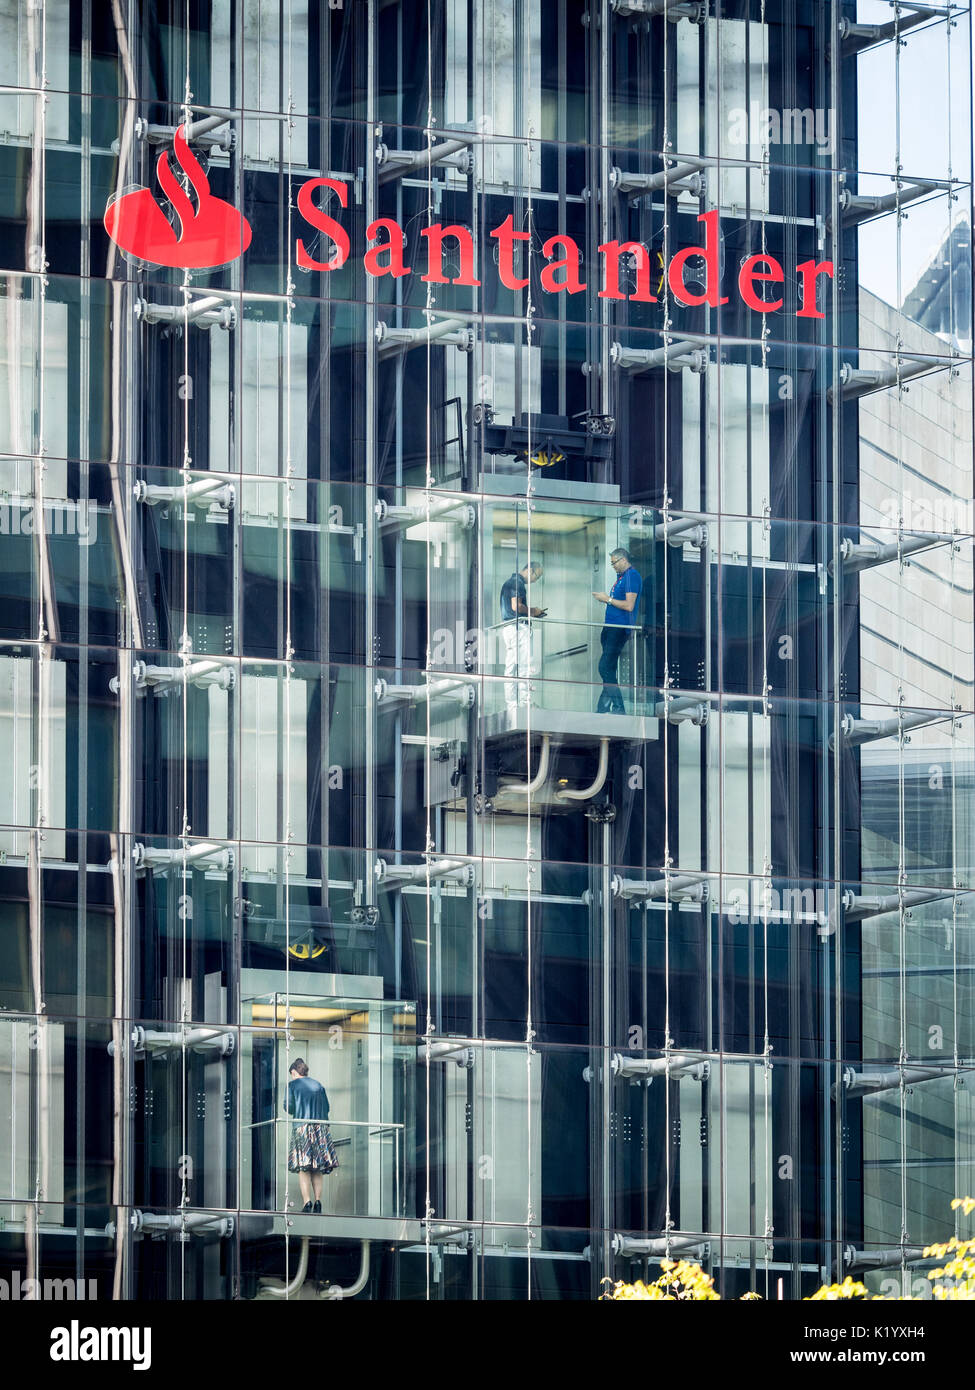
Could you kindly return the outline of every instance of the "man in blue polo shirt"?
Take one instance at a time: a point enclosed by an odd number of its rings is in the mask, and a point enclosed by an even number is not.
[[[610,562],[616,574],[616,579],[609,594],[601,591],[593,591],[593,598],[606,605],[601,640],[602,654],[597,668],[604,686],[597,705],[597,713],[626,713],[618,681],[618,664],[621,653],[637,623],[637,614],[642,588],[642,577],[633,565],[629,552],[624,548],[617,548],[610,554]]]

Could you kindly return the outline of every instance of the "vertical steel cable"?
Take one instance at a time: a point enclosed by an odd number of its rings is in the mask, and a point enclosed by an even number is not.
[[[532,1298],[532,1250],[534,1222],[532,1172],[533,1046],[535,1034],[533,1015],[533,920],[532,881],[536,866],[532,843],[532,793],[527,793],[526,840],[526,1019],[525,1036],[526,1058],[526,1141],[527,1147],[526,1226],[527,1239],[526,1262],[527,1298]],[[529,114],[527,129],[527,215],[530,237],[526,268],[528,281],[525,308],[525,325],[528,473],[526,488],[527,500],[527,562],[530,577],[532,572],[532,496],[534,489],[531,471],[532,463],[533,350],[534,310],[531,270],[531,252],[534,236],[532,188],[534,141],[534,121]],[[532,627],[530,592],[526,605],[530,611],[525,619],[528,635],[528,694],[526,708],[526,757],[528,784],[532,782],[530,767],[532,722],[535,632]],[[522,47],[523,59],[524,109],[529,112],[531,97],[530,74],[530,40],[526,32]],[[542,810],[539,815],[538,835],[540,850],[544,831]],[[538,670],[539,689],[544,693],[543,674]]]
[[[901,725],[897,737],[898,816],[898,899],[899,1065],[901,1069],[899,1092],[900,1190],[901,1214],[900,1242],[907,1240],[907,1093],[903,1071],[907,1058],[907,911],[904,900],[906,883],[905,822],[906,807],[905,788],[905,732]],[[894,9],[895,138],[896,294],[895,303],[900,311],[903,302],[902,279],[902,227],[904,214],[901,202],[902,153],[901,148],[901,69],[900,4],[895,0]],[[902,720],[905,700],[904,681],[905,663],[903,611],[901,606],[899,614],[897,645],[898,659],[898,713]],[[898,604],[903,605],[905,557],[900,548],[904,530],[903,514],[898,517]],[[903,383],[901,378],[903,337],[899,331],[897,342],[897,407],[903,410]],[[901,507],[903,513],[904,466],[902,458],[899,464]]]
[[[771,1139],[771,1079],[772,1063],[769,1024],[769,995],[768,976],[769,954],[769,912],[772,893],[772,837],[771,814],[772,780],[772,731],[768,658],[768,563],[771,559],[771,499],[767,496],[763,501],[762,544],[762,681],[764,789],[763,940],[762,971],[763,993],[763,1093],[764,1145],[763,1183],[764,1195],[765,1295],[768,1299],[770,1271],[774,1250],[772,1242],[773,1228],[770,1206],[770,1189],[772,1164]],[[770,201],[770,127],[763,122],[762,141],[760,222],[762,256],[768,253],[767,217]],[[768,56],[769,42],[765,0],[761,0],[760,15],[762,53],[762,93],[764,98],[769,86]],[[762,380],[768,383],[768,346],[770,331],[767,312],[763,310],[761,337]],[[765,404],[765,424],[766,448],[771,449],[768,410]]]
[[[424,1217],[426,1299],[430,1300],[431,1236],[431,1223],[434,1211],[431,1201],[431,1085],[433,1016],[431,1011],[433,919],[431,899],[432,883],[430,873],[431,853],[433,849],[431,797],[427,796],[425,811],[425,905],[426,939],[425,984],[426,997],[425,1136],[425,1157],[426,1169]],[[428,630],[424,664],[429,682],[431,653],[429,638],[429,617],[431,612],[432,586],[430,557],[431,535],[431,488],[433,480],[431,466],[431,389],[432,339],[428,331],[426,342],[425,419],[425,488],[424,492],[427,540],[425,590]],[[427,120],[425,134],[427,145],[427,227],[432,226],[433,208],[432,179],[432,147],[434,142],[432,0],[427,0]],[[424,746],[424,774],[429,788],[431,775],[431,698],[424,700],[426,739]],[[429,282],[426,291],[426,326],[431,328],[434,297]]]
[[[672,1225],[671,1192],[671,1082],[669,1060],[674,1041],[671,1035],[670,924],[671,907],[670,878],[672,859],[670,852],[670,727],[667,700],[671,682],[669,659],[669,568],[666,539],[663,548],[663,716],[662,720],[664,829],[663,864],[665,884],[663,908],[664,946],[663,978],[664,990],[664,1053],[668,1063],[665,1078],[664,1096],[665,1234],[668,1238]],[[665,357],[663,377],[663,485],[662,512],[665,538],[671,501],[668,441],[670,422],[667,355],[670,342],[669,332],[671,327],[669,279],[665,272],[662,276],[664,345]],[[663,169],[667,169],[671,151],[670,122],[671,92],[669,78],[668,40],[671,27],[666,12],[659,22],[663,33],[663,117],[661,133],[661,161]],[[663,191],[663,214],[662,237],[664,268],[669,264],[670,226],[670,203],[666,186]]]
[[[955,258],[953,204],[959,196],[953,192],[952,59],[951,32],[956,22],[949,13],[945,25],[947,108],[947,156],[948,204],[947,230],[948,310],[948,336],[952,352],[956,351],[958,326],[955,310]],[[957,1102],[960,1058],[959,1039],[959,970],[958,947],[959,904],[957,891],[952,895],[951,911],[952,995],[952,1036],[953,1092],[956,1098],[953,1115],[954,1133],[954,1193],[958,1194],[966,1190],[959,1159],[958,1128],[959,1106]],[[951,886],[955,891],[961,886],[958,859],[958,819],[956,721],[953,716],[949,722],[951,785]],[[958,650],[955,639],[958,626],[955,610],[957,545],[950,546],[949,587],[953,654]],[[949,703],[952,713],[961,706],[956,683],[957,658],[952,658]],[[957,433],[957,412],[951,411],[953,444]],[[948,387],[949,393],[958,377],[953,367],[949,372]],[[957,531],[957,515],[952,522],[952,532]],[[965,325],[970,338],[971,325]]]
[[[186,903],[189,872],[187,856],[190,831],[188,756],[189,728],[188,712],[189,692],[188,672],[192,659],[192,642],[189,631],[189,491],[191,458],[189,448],[189,391],[183,391],[183,439],[182,462],[183,497],[182,536],[182,594],[183,606],[180,654],[182,665],[182,739],[181,762],[182,800],[181,851],[181,900]],[[180,1014],[181,1046],[181,1154],[188,1153],[189,1115],[188,1092],[188,1062],[185,1038],[189,1020],[187,1012],[191,988],[188,977],[189,947],[187,921],[192,922],[192,913],[182,913],[181,918]],[[186,0],[184,11],[185,34],[184,39],[185,63],[183,109],[183,135],[187,136],[192,117],[190,14],[190,0]],[[184,316],[183,323],[183,366],[185,381],[189,382],[189,341],[190,271],[184,270],[182,291]],[[189,1203],[188,1164],[180,1161],[180,1211],[183,1216]],[[186,1298],[186,1244],[179,1240],[181,1298]]]
[[[32,829],[29,836],[28,890],[31,988],[37,1057],[37,1078],[41,1099],[36,1131],[28,1139],[28,1154],[33,1136],[37,1163],[25,1205],[25,1269],[28,1278],[36,1278],[40,1268],[39,1201],[43,1195],[47,1145],[41,1117],[48,1111],[42,1100],[48,1084],[49,1067],[43,997],[43,835],[49,812],[50,764],[49,735],[52,716],[50,641],[57,636],[57,620],[44,518],[46,443],[45,379],[47,286],[46,229],[47,48],[46,10],[41,11],[39,36],[34,29],[31,46],[35,120],[28,205],[29,236],[32,249],[28,267],[37,271],[37,299],[32,298],[36,328],[36,413],[30,427],[30,443],[33,456],[34,531],[37,539],[34,555],[39,577],[37,677],[38,695],[36,754],[39,766]],[[22,356],[16,349],[8,368],[15,379],[21,371]],[[28,10],[28,33],[35,27],[37,10]],[[15,303],[10,304],[11,320],[20,313]]]
[[[280,753],[279,772],[284,784],[284,874],[286,1037],[286,1059],[289,1063],[292,1039],[290,900],[293,849],[291,741],[293,660],[294,654],[292,623],[292,498],[294,490],[294,472],[292,452],[292,323],[294,286],[292,259],[293,248],[292,223],[293,132],[294,128],[292,0],[287,0],[285,15],[285,33],[278,38],[287,48],[287,114],[286,131],[287,153],[285,165],[286,191],[286,284],[284,353],[285,361],[284,439],[285,447],[284,523],[285,531],[284,585],[285,599],[284,684],[284,719],[283,746]],[[291,1275],[289,1265],[290,1245],[286,1228],[286,1298],[290,1298]],[[279,104],[284,94],[279,88],[278,98]],[[327,879],[327,865],[323,872]]]

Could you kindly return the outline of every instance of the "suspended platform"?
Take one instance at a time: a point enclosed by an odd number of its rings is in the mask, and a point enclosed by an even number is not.
[[[581,711],[563,711],[520,707],[516,710],[506,709],[487,716],[481,721],[481,730],[485,740],[497,742],[523,740],[527,735],[538,736],[548,734],[552,743],[582,748],[598,744],[603,738],[622,743],[652,741],[659,737],[659,720],[652,716],[629,714],[600,714]]]

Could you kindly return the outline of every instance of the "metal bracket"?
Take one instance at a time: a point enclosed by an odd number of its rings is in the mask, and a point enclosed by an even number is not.
[[[130,1039],[134,1054],[138,1059],[157,1054],[165,1056],[189,1050],[199,1054],[208,1054],[211,1060],[221,1060],[233,1056],[236,1046],[236,1037],[233,1031],[215,1028],[195,1027],[177,1031],[149,1030],[139,1024],[132,1028]],[[106,1045],[110,1056],[116,1056],[114,1039]]]
[[[434,343],[441,345],[454,345],[460,352],[471,353],[475,346],[475,331],[462,320],[446,318],[436,321],[423,328],[414,329],[393,327],[382,321],[378,322],[375,329],[378,355],[380,360],[414,348]]]
[[[956,365],[956,359],[933,357],[922,357],[912,354],[901,357],[898,363],[886,368],[873,370],[857,368],[847,361],[841,364],[839,392],[834,385],[827,389],[827,400],[834,405],[838,397],[844,401],[857,399],[864,395],[901,385],[920,375],[942,368]]]
[[[687,1077],[702,1082],[710,1077],[710,1059],[688,1054],[671,1054],[657,1058],[639,1058],[627,1057],[620,1053],[613,1053],[609,1067],[613,1076],[624,1078],[651,1078],[661,1076],[678,1078]]]
[[[476,699],[475,686],[462,678],[446,678],[430,681],[426,684],[414,686],[391,685],[381,677],[376,680],[373,689],[379,707],[406,704],[413,706],[439,699],[449,700],[469,709],[474,707]]]
[[[377,858],[374,871],[377,884],[393,885],[403,883],[422,884],[430,880],[450,879],[458,882],[468,889],[475,884],[475,870],[474,863],[450,857],[419,865],[394,864],[382,858]]]
[[[463,1069],[472,1069],[475,1064],[475,1048],[468,1043],[443,1039],[436,1042],[417,1044],[417,1062],[454,1062]]]
[[[843,539],[839,546],[841,566],[844,572],[855,572],[899,559],[905,556],[942,545],[955,543],[957,536],[937,533],[899,533],[897,540],[885,543],[873,542],[854,543],[850,538]],[[830,572],[835,572],[835,566],[832,561],[829,566]]]
[[[629,901],[641,901],[662,900],[706,902],[709,896],[710,885],[706,875],[690,873],[671,876],[651,881],[630,880],[615,874],[611,880],[611,895]]]
[[[858,23],[846,17],[841,18],[838,25],[838,35],[846,56],[858,53],[867,47],[897,39],[910,29],[933,18],[944,17],[951,14],[954,7],[934,7],[909,3],[905,0],[899,0],[899,9],[915,11],[905,16],[899,14],[896,18],[885,23]]]
[[[845,746],[851,747],[900,734],[907,730],[919,728],[953,718],[952,711],[920,711],[913,714],[899,714],[886,719],[869,720],[859,719],[848,713],[840,721],[840,739]],[[835,731],[829,735],[829,747],[834,750],[837,744]]]
[[[708,351],[692,341],[680,341],[668,344],[656,349],[631,349],[618,342],[613,342],[610,348],[610,360],[612,365],[623,371],[641,372],[660,367],[676,372],[688,369],[697,374],[704,374],[708,365]]]
[[[700,727],[707,724],[710,712],[710,704],[695,695],[675,696],[665,694],[665,698],[654,705],[654,715],[658,718],[664,718],[671,724],[689,722]]]
[[[880,215],[897,210],[901,207],[935,191],[951,191],[953,183],[943,180],[926,180],[907,183],[898,179],[896,189],[888,194],[878,195],[867,195],[855,194],[847,188],[840,189],[838,203],[841,210],[841,219],[844,226],[854,226]]]
[[[183,136],[187,143],[218,148],[227,153],[234,151],[238,147],[236,130],[228,125],[232,118],[229,114],[210,116],[183,126]],[[139,116],[133,123],[133,134],[136,139],[152,145],[167,145],[173,143],[177,127],[153,123]],[[122,143],[118,139],[112,142],[113,152],[118,153]],[[228,126],[223,130],[218,129],[222,126]]]
[[[418,505],[408,506],[397,506],[380,499],[375,503],[374,512],[381,531],[399,529],[434,521],[445,521],[454,522],[466,530],[472,530],[476,524],[476,509],[469,501],[441,497],[436,502],[428,507]]]
[[[205,1235],[217,1234],[223,1237],[233,1236],[235,1228],[235,1217],[202,1212],[184,1212],[169,1214],[151,1213],[135,1209],[130,1213],[129,1227],[136,1238],[148,1235],[154,1238],[177,1233],[183,1238],[190,1234]],[[115,1222],[109,1222],[105,1229],[109,1236],[114,1237],[116,1233]]]
[[[190,323],[207,330],[216,325],[228,332],[237,326],[237,309],[220,297],[211,295],[182,306],[155,304],[143,298],[136,298],[134,309],[136,319],[147,324],[164,323],[180,325]]]
[[[711,165],[709,160],[682,157],[671,166],[652,174],[626,171],[614,166],[609,170],[609,183],[611,188],[620,193],[630,196],[640,196],[662,190],[674,197],[685,191],[701,197],[706,189],[706,177],[703,171]]]
[[[610,0],[610,5],[613,12],[625,18],[649,18],[663,16],[672,23],[678,23],[682,18],[698,24],[703,23],[707,16],[708,4],[691,0]]]
[[[688,543],[701,551],[707,546],[709,534],[707,525],[697,518],[679,517],[660,523],[654,526],[654,538],[658,540],[666,540],[669,546],[677,549]]]
[[[135,483],[132,493],[137,501],[153,507],[160,504],[185,502],[194,507],[205,509],[215,504],[227,512],[235,506],[236,492],[233,484],[224,481],[222,477],[209,474],[195,480],[184,486],[166,486],[150,484],[141,480]]]
[[[419,174],[432,166],[449,165],[466,174],[473,172],[474,162],[470,147],[477,141],[475,135],[444,139],[440,144],[430,145],[428,149],[418,151],[392,150],[384,143],[378,142],[375,153],[378,170],[378,183],[382,184],[414,174]]]
[[[227,691],[234,689],[236,682],[236,666],[216,659],[205,658],[189,662],[186,666],[174,667],[162,667],[148,664],[140,659],[133,663],[133,676],[137,690],[154,689],[157,693],[168,688],[178,688],[186,684],[201,688],[216,686]]]
[[[136,869],[180,867],[185,865],[216,869],[222,872],[229,872],[235,864],[234,851],[224,846],[210,843],[192,844],[185,849],[158,849],[138,842],[133,845],[132,856]]]

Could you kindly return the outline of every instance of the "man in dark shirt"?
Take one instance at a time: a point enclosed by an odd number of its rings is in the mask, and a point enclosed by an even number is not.
[[[509,713],[516,713],[519,705],[526,707],[531,703],[528,679],[532,673],[532,644],[531,617],[545,617],[547,610],[529,605],[529,586],[539,580],[544,570],[540,562],[535,561],[510,575],[500,589],[501,615],[505,625],[501,629],[505,650],[505,703]]]
[[[610,592],[593,591],[594,600],[606,604],[601,639],[602,653],[598,668],[603,685],[596,712],[603,713],[626,713],[618,681],[618,665],[620,656],[636,624],[637,614],[642,588],[642,577],[633,565],[629,552],[624,548],[617,548],[610,554],[610,561],[617,577]]]

